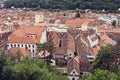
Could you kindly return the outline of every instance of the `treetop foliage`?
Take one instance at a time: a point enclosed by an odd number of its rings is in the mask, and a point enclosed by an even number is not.
[[[5,2],[5,7],[7,8],[11,8],[11,6],[13,6],[17,8],[25,8],[23,7],[30,8],[35,8],[50,9],[71,9],[69,10],[78,8],[81,9],[90,9],[101,10],[105,9],[106,10],[118,10],[118,9],[120,6],[120,0],[9,0]]]
[[[60,72],[56,71],[52,68],[53,67],[49,65],[42,60],[38,59],[33,59],[29,58],[23,59],[25,60],[15,62],[15,60],[13,63],[13,61],[9,59],[7,61],[7,59],[4,55],[0,55],[0,80],[57,80],[55,79],[60,80],[68,80],[67,77],[63,76]]]
[[[107,70],[98,70],[100,69],[96,70],[94,75],[87,75],[83,78],[79,80],[119,80],[119,78],[115,73],[111,72],[110,72]]]
[[[93,63],[92,65],[92,69],[98,69],[107,70],[117,73],[118,72],[120,68],[119,69],[120,59],[119,61],[120,57],[120,44],[119,40],[115,46],[114,44],[114,46],[109,44],[105,46],[102,46],[99,51],[97,57]]]

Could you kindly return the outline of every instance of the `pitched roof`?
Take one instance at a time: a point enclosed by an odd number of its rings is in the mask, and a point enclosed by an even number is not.
[[[42,58],[47,57],[50,55],[50,52],[49,52],[45,50],[46,51],[41,51],[38,53],[38,57]]]
[[[53,38],[53,40],[52,40],[55,46],[54,53],[54,54],[65,55],[67,52],[67,33],[65,32],[60,32],[62,33],[58,32],[54,32],[50,31],[52,32],[48,32],[48,39],[51,38]],[[60,39],[61,41],[61,47],[59,47]]]
[[[114,40],[113,40],[108,36],[105,34],[104,33],[102,37],[101,35],[101,39],[103,42],[103,44],[108,44],[106,43],[113,44],[114,44]]]
[[[17,30],[10,34],[9,39],[8,37],[8,42],[11,43],[32,43],[30,44],[34,43],[32,44],[40,42],[40,40],[42,33],[45,29],[45,27],[24,27],[22,28],[21,28]],[[34,38],[32,37],[28,37],[31,36],[29,35],[34,36]]]
[[[112,29],[99,29],[98,32],[102,32],[111,33],[120,33],[120,28],[114,29],[116,28]]]
[[[68,38],[67,45],[67,49],[72,51],[75,52],[75,44],[74,39],[72,35],[68,33]]]
[[[119,28],[115,29],[116,28],[112,29],[106,29],[108,30],[103,29],[99,29],[98,32],[100,33],[104,33],[102,34],[106,33],[106,35],[110,37],[112,40],[117,41],[120,39],[120,29]]]
[[[78,18],[76,19],[70,19],[66,20],[65,25],[68,25],[66,26],[74,28],[79,27],[84,23],[89,21],[89,19],[82,19]]]
[[[101,47],[97,46],[92,49],[93,51],[93,55],[96,57],[100,48]]]
[[[72,70],[76,70],[77,73],[80,74],[80,70],[79,61],[79,57],[78,56],[72,59],[68,60],[67,65],[67,72],[69,76]]]
[[[18,51],[20,53],[22,57],[26,57],[30,55],[30,54],[29,50],[22,48],[12,47],[14,48],[10,48],[10,50],[8,50],[6,55],[8,56],[11,55],[15,55]]]
[[[58,47],[54,49],[54,54],[57,55],[66,55],[67,51],[64,47],[62,48]]]

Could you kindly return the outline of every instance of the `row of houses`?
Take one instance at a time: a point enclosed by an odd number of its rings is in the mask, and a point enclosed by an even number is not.
[[[99,40],[96,34],[94,33],[90,35],[89,36],[88,31],[82,31],[78,29],[66,29],[62,31],[61,30],[49,30],[49,27],[43,26],[36,26],[32,27],[27,27],[21,28],[12,32],[8,38],[7,49],[7,55],[15,53],[19,50],[23,56],[23,57],[28,56],[34,58],[36,58],[36,54],[40,53],[39,54],[39,58],[42,58],[47,57],[51,54],[53,55],[52,60],[50,61],[54,62],[50,64],[56,65],[60,59],[61,60],[66,64],[67,72],[68,77],[69,75],[70,80],[73,80],[75,77],[75,80],[77,80],[81,74],[89,74],[89,70],[90,64],[94,59],[95,57],[94,55],[98,54],[94,52],[93,47],[97,46],[99,42]],[[48,53],[50,52],[45,51],[45,53],[41,52],[37,52],[37,43],[43,43],[50,39],[51,37],[54,44],[55,48],[54,47],[53,53]],[[41,56],[44,54],[45,54],[45,56]],[[38,55],[37,56],[38,58]]]
[[[19,22],[19,20],[24,22],[24,19],[18,19],[18,22],[20,27],[19,28],[15,28],[11,34],[9,36],[7,42],[7,48],[6,53],[8,56],[11,55],[15,55],[15,53],[19,51],[21,54],[22,55],[22,59],[27,56],[33,58],[47,59],[52,54],[51,65],[58,65],[60,59],[66,66],[66,68],[62,68],[58,69],[61,70],[68,76],[70,80],[79,80],[80,77],[86,74],[90,74],[90,70],[89,69],[91,64],[97,55],[99,49],[101,45],[104,45],[109,43],[114,45],[115,44],[117,43],[117,40],[119,37],[119,29],[113,29],[115,28],[111,25],[112,24],[102,20],[98,20],[98,16],[95,16],[96,19],[94,19],[90,17],[90,19],[86,18],[73,18],[73,16],[69,18],[64,14],[61,13],[62,16],[63,14],[63,18],[58,17],[56,16],[54,20],[54,15],[51,13],[47,14],[49,13],[44,14],[42,13],[37,13],[35,16],[34,12],[32,15],[28,14],[27,16],[29,19],[29,15],[32,16],[32,19],[31,19],[33,23],[30,22],[30,26],[29,23],[28,24],[29,26],[26,25],[28,27],[24,27],[25,25]],[[37,48],[38,48],[36,44],[39,43],[43,44],[41,43],[47,42],[47,41],[52,38],[52,42],[54,43],[54,48],[52,53],[48,52],[47,50],[38,52]],[[34,17],[33,19],[33,15],[34,13]],[[118,35],[118,36],[114,36],[114,35]],[[57,12],[56,15],[58,15]],[[31,25],[32,23],[32,27]]]

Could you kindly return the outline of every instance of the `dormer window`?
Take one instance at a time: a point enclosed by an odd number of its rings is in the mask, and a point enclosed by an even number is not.
[[[32,38],[36,38],[36,34],[26,34],[26,37]]]

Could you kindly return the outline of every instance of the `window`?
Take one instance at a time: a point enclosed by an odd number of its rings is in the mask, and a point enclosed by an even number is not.
[[[30,37],[28,34],[27,37]]]
[[[19,48],[19,43],[18,46]]]
[[[90,64],[94,63],[90,61]]]
[[[75,78],[72,78],[72,80],[75,80]]]
[[[73,74],[75,74],[75,71],[73,71]]]
[[[75,50],[74,55],[77,56],[77,51],[76,52]]]
[[[33,54],[33,58],[35,58],[35,54]]]
[[[30,49],[30,44],[29,47]]]
[[[23,43],[21,46],[23,47]]]
[[[25,49],[28,49],[27,46],[28,45],[25,45]]]
[[[34,54],[34,49],[33,52]]]
[[[16,44],[14,44],[14,47],[16,47]]]
[[[80,72],[80,75],[83,75],[83,72]]]
[[[34,48],[34,45],[31,46]]]
[[[62,40],[60,40],[59,43],[59,47],[62,47]]]
[[[95,58],[92,57],[87,58],[93,60]]]
[[[12,43],[11,46],[12,47],[13,47]]]

